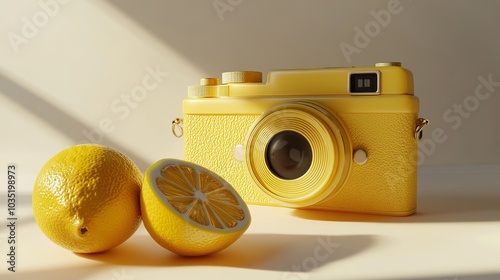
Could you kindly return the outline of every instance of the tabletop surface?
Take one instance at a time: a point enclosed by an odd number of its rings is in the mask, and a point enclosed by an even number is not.
[[[59,247],[47,239],[39,229],[32,215],[30,196],[21,196],[17,211],[16,244],[16,272],[8,271],[9,264],[5,261],[0,262],[0,279],[104,279],[108,280],[171,279],[370,279],[500,279],[500,167],[496,166],[478,167],[425,168],[419,172],[418,213],[408,217],[390,217],[281,208],[250,205],[252,224],[245,234],[230,247],[216,254],[204,257],[190,258],[176,256],[157,245],[142,226],[129,240],[112,250],[103,253],[77,255]],[[9,227],[4,225],[0,229],[0,252],[7,261]],[[2,208],[7,212],[6,197],[2,196]],[[9,224],[5,213],[0,215],[3,224]]]

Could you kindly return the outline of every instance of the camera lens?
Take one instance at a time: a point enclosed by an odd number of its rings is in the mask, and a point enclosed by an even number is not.
[[[264,112],[256,119],[251,127],[244,143],[245,154],[244,161],[247,173],[257,188],[266,197],[282,206],[295,207],[304,207],[311,206],[333,196],[340,190],[347,178],[350,169],[352,148],[349,136],[341,119],[334,113],[318,104],[304,101],[295,101],[276,105]]]
[[[304,136],[294,131],[283,131],[272,137],[266,148],[266,162],[269,169],[277,176],[283,179],[287,179],[289,180],[296,179],[304,175],[310,167],[312,162],[312,150],[310,144]]]

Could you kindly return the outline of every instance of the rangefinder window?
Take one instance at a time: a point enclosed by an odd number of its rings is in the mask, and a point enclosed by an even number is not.
[[[354,95],[358,94],[359,95],[375,95],[379,93],[379,76],[378,72],[365,72],[361,73],[349,73],[349,92]]]

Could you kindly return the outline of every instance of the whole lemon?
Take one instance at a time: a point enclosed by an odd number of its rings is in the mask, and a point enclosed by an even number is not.
[[[33,189],[32,206],[35,219],[42,232],[51,240],[62,247],[77,253],[91,253],[104,251],[115,247],[127,240],[137,229],[141,222],[140,201],[140,191],[142,180],[142,175],[135,163],[122,153],[105,146],[94,144],[83,144],[68,148],[58,153],[45,164],[37,176]]]

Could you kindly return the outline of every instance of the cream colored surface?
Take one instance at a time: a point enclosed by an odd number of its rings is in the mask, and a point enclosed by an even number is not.
[[[142,226],[127,242],[104,254],[76,255],[55,245],[45,237],[35,224],[31,212],[28,198],[23,199],[24,204],[19,210],[18,247],[18,272],[14,273],[7,271],[5,262],[0,263],[0,276],[1,280],[20,279],[78,279],[82,280],[99,279],[113,280],[166,279],[281,279],[286,280],[309,279],[360,279],[491,280],[500,278],[499,260],[500,256],[500,192],[498,185],[500,178],[500,166],[468,167],[455,168],[434,168],[421,170],[419,178],[418,214],[407,217],[385,217],[313,211],[297,211],[289,209],[258,206],[250,206],[252,224],[245,234],[230,247],[212,256],[201,258],[182,258],[158,246]],[[0,229],[0,238],[4,239],[8,229],[4,225]],[[5,243],[1,242],[0,249],[5,253]]]

